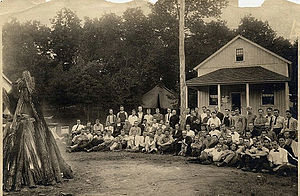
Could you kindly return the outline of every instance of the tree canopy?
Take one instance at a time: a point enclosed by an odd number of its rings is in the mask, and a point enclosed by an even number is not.
[[[178,93],[179,89],[178,29],[178,5],[176,0],[161,0],[152,6],[152,12],[146,16],[139,8],[129,9],[121,16],[113,14],[107,14],[99,18],[80,20],[72,10],[66,9],[61,9],[51,21],[52,27],[47,27],[36,21],[21,23],[14,19],[4,25],[3,30],[3,52],[4,72],[13,80],[20,76],[23,70],[29,70],[36,79],[40,99],[56,107],[63,107],[71,105],[81,106],[87,110],[92,106],[96,106],[103,111],[109,108],[115,108],[121,104],[129,108],[135,107],[140,104],[141,96],[161,80],[170,89]],[[247,16],[242,19],[237,29],[229,29],[226,23],[218,18],[223,7],[227,5],[227,0],[187,0],[186,19],[186,62],[187,80],[195,76],[194,67],[208,57],[238,34],[242,35],[293,62],[292,70],[291,93],[297,94],[297,44],[278,36],[268,23],[257,19],[251,16]]]

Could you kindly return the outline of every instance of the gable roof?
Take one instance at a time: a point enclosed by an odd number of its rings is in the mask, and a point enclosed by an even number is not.
[[[252,66],[250,67],[227,68],[223,68],[195,78],[186,81],[186,85],[189,86],[203,86],[221,84],[235,84],[256,83],[264,83],[281,82],[285,82],[291,80],[287,77],[269,70],[264,68],[260,66]]]
[[[196,70],[204,64],[214,57],[238,39],[241,39],[255,46],[276,57],[289,64],[292,62],[282,57],[267,49],[259,45],[240,35],[238,35],[230,41],[214,53],[203,61],[193,69]]]

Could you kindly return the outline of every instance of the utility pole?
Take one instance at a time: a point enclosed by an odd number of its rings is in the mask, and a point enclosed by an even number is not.
[[[180,71],[180,123],[182,128],[184,128],[185,124],[185,118],[186,116],[185,112],[186,108],[186,100],[187,94],[186,89],[185,60],[185,51],[184,47],[185,31],[185,23],[184,25],[185,19],[184,20],[185,12],[185,0],[178,0],[179,6],[180,6],[179,19],[179,51]]]

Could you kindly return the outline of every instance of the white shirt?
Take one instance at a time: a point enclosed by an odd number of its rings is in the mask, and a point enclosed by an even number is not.
[[[203,113],[199,116],[201,117],[201,121],[203,121],[204,118],[208,116],[207,115],[206,113]]]
[[[235,143],[239,143],[239,139],[240,135],[238,132],[234,131],[233,134],[231,131],[230,135],[232,136],[232,141]]]
[[[272,149],[269,154],[268,156],[268,160],[274,164],[276,165],[280,165],[286,163],[288,163],[288,154],[286,150],[282,148],[279,147],[278,150],[280,152],[275,152],[275,149]]]
[[[172,115],[172,113],[167,113],[165,116],[165,122],[170,122],[170,119]]]
[[[221,124],[221,122],[219,118],[218,117],[214,118],[211,117],[211,119],[210,117],[207,123],[210,127],[212,125],[210,124],[215,124],[216,127],[219,127]]]
[[[195,132],[191,130],[187,131],[187,136],[189,136],[193,138],[195,137]]]
[[[72,127],[72,132],[78,131],[84,128],[84,126],[80,124],[79,125],[77,124]]]
[[[146,114],[144,117],[145,120],[146,118],[147,122],[148,123],[153,121],[153,116],[150,114]]]
[[[135,121],[139,121],[139,120],[138,116],[134,115],[133,117],[133,115],[129,115],[128,120],[131,125],[135,125],[134,124]]]

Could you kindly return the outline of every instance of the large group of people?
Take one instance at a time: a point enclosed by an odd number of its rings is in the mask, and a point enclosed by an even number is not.
[[[167,109],[166,114],[162,114],[158,107],[153,115],[151,109],[146,109],[144,114],[144,110],[140,105],[137,110],[133,109],[130,115],[125,111],[123,106],[120,106],[120,110],[116,115],[111,108],[103,126],[97,118],[94,125],[87,121],[86,126],[82,125],[80,120],[77,120],[77,124],[72,127],[71,134],[71,145],[67,147],[67,152],[84,151],[88,152],[95,151],[118,151],[122,150],[134,152],[169,154],[176,156],[186,156],[188,161],[203,164],[214,164],[220,167],[226,166],[235,167],[244,171],[276,173],[282,175],[287,175],[293,173],[297,170],[298,159],[298,139],[297,120],[293,118],[289,110],[285,110],[285,117],[281,116],[279,109],[267,108],[265,113],[263,109],[258,109],[257,115],[253,112],[251,107],[246,107],[247,115],[241,115],[239,107],[233,110],[225,109],[225,113],[220,112],[217,106],[211,110],[206,107],[191,109],[187,108],[185,112],[185,119],[181,119],[176,110]],[[180,122],[184,122],[184,126],[180,126]]]

